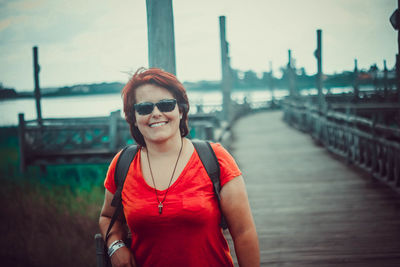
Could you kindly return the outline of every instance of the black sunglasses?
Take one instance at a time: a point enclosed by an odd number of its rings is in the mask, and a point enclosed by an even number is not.
[[[177,102],[176,99],[163,99],[156,103],[148,102],[141,102],[143,103],[134,104],[134,109],[141,115],[147,115],[152,113],[156,105],[160,112],[168,112],[173,111],[175,107]]]

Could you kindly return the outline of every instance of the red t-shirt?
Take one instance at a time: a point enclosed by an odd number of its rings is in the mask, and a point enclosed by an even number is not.
[[[214,193],[212,183],[195,150],[179,177],[170,187],[165,200],[162,215],[158,211],[158,204],[155,193],[154,188],[148,185],[142,175],[140,164],[140,152],[136,155],[130,166],[122,192],[122,200],[126,221],[132,233],[132,243],[131,248],[138,266],[150,267],[167,266],[203,267],[208,266],[219,267],[233,266],[232,258],[230,254],[228,245],[219,224],[221,215],[217,199]],[[234,159],[221,145],[212,143],[212,145],[220,165],[220,173],[221,187],[241,173]],[[119,152],[110,164],[104,185],[113,195],[116,190],[114,178],[114,172]],[[166,190],[158,190],[159,200],[163,199]]]

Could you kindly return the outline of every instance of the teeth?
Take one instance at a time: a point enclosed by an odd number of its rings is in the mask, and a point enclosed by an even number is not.
[[[160,123],[151,124],[150,127],[155,128],[153,127],[158,127],[166,124],[166,122],[158,122]]]

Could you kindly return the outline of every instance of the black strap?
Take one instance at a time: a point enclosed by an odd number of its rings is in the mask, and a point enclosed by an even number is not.
[[[210,178],[213,184],[214,191],[217,197],[218,201],[219,208],[221,212],[221,222],[220,226],[224,229],[228,228],[227,222],[222,212],[220,204],[220,199],[221,201],[220,194],[221,189],[220,176],[220,167],[216,155],[209,142],[205,141],[195,140],[191,140],[198,154],[200,159]]]
[[[107,242],[109,235],[110,232],[112,227],[120,213],[121,213],[122,207],[122,200],[116,208],[116,210],[115,210],[110,222],[109,226],[106,233],[105,244],[106,246],[107,244]]]
[[[123,149],[118,159],[115,170],[114,176],[115,184],[117,187],[114,197],[111,204],[112,206],[117,207],[122,200],[122,196],[121,196],[124,183],[131,163],[133,160],[138,150],[138,146],[136,145],[132,145]]]
[[[121,197],[123,187],[130,165],[138,151],[138,145],[132,145],[124,148],[121,152],[116,164],[114,175],[115,184],[117,188],[112,201],[111,205],[117,208],[116,209],[112,217],[108,228],[106,234],[105,243],[107,243],[109,233],[112,227],[122,210],[122,195]]]

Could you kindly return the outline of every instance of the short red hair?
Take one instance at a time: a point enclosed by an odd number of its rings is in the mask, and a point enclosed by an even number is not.
[[[135,92],[138,87],[147,84],[152,84],[166,89],[172,94],[177,101],[179,109],[182,114],[182,118],[179,125],[180,131],[182,137],[186,136],[189,132],[188,127],[188,121],[189,103],[185,88],[178,80],[175,75],[158,68],[139,68],[125,86],[122,90],[123,106],[126,121],[127,121],[130,127],[130,131],[137,144],[141,146],[146,146],[143,135],[135,125],[136,120],[134,106],[136,102]]]

